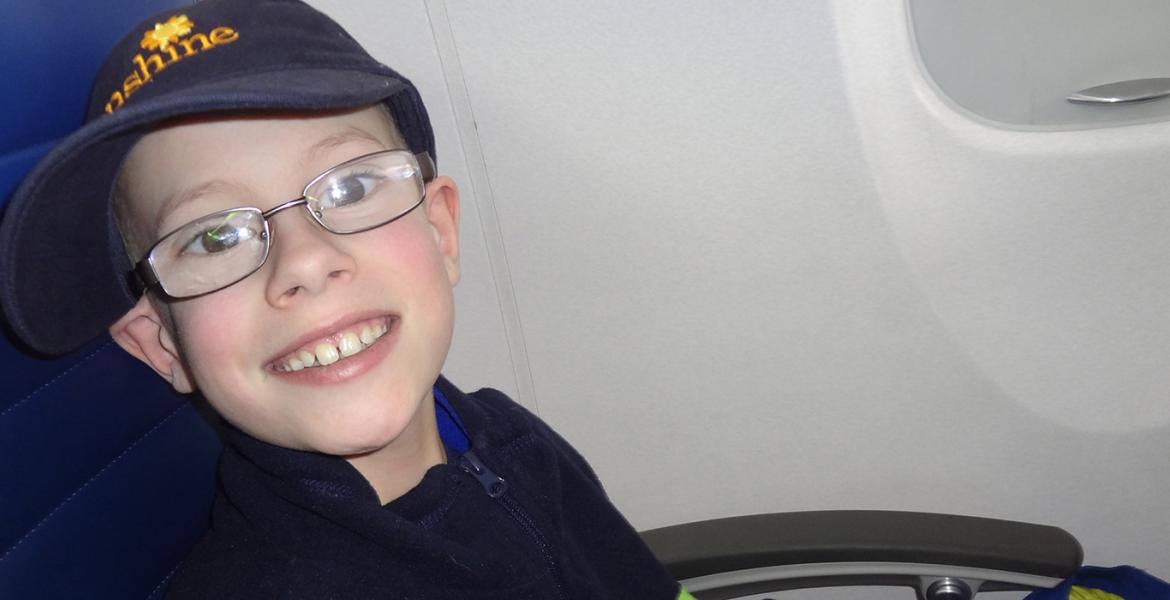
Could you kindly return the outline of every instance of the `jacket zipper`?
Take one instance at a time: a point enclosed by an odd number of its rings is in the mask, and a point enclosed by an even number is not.
[[[497,500],[537,545],[544,557],[546,566],[556,586],[558,598],[565,598],[561,583],[556,574],[556,563],[547,540],[524,510],[509,496],[504,495],[508,489],[507,481],[489,469],[472,451],[468,450],[460,456],[459,465],[461,469],[479,482],[489,497]]]

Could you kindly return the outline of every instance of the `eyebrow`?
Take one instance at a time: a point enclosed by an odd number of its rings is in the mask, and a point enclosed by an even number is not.
[[[193,187],[182,190],[168,198],[157,213],[155,228],[159,235],[166,235],[169,231],[161,231],[162,220],[180,207],[200,197],[210,193],[228,189],[240,189],[239,185],[220,179],[213,179],[199,184]],[[368,141],[376,144],[380,147],[384,147],[384,142],[365,130],[354,126],[348,126],[342,130],[327,136],[318,141],[305,151],[305,163],[311,163],[318,159],[327,152],[349,143],[357,141]]]
[[[221,179],[216,179],[203,182],[193,187],[185,189],[169,197],[163,204],[156,216],[155,223],[155,230],[159,237],[170,233],[170,229],[162,231],[163,220],[174,212],[180,207],[202,196],[217,192],[228,190],[239,190],[240,186]]]
[[[306,154],[306,158],[310,161],[319,158],[322,154],[341,146],[356,141],[368,141],[376,144],[380,147],[384,147],[384,143],[372,134],[360,128],[351,125],[340,131],[325,137],[309,148]]]

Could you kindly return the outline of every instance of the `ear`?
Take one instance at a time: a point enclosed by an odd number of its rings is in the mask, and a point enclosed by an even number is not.
[[[153,369],[180,393],[189,393],[194,391],[195,387],[182,361],[170,331],[162,325],[163,321],[156,308],[149,300],[147,295],[142,295],[138,303],[109,328],[110,335],[121,348]]]
[[[459,230],[460,202],[458,189],[453,180],[445,176],[439,176],[427,184],[425,209],[427,218],[435,233],[438,248],[443,257],[444,264],[451,286],[457,284],[460,278],[459,259]]]

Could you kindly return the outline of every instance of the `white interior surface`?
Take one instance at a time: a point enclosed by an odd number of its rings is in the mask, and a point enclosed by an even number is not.
[[[1000,130],[952,107],[928,81],[915,53],[902,0],[708,3],[314,0],[384,60],[420,86],[437,129],[439,169],[463,184],[463,267],[456,338],[446,371],[463,388],[498,387],[535,410],[589,457],[615,502],[639,529],[740,514],[821,509],[895,509],[967,514],[1059,525],[1080,538],[1089,565],[1133,564],[1170,578],[1170,475],[1165,467],[1170,448],[1169,204],[1170,122],[1057,133]]]

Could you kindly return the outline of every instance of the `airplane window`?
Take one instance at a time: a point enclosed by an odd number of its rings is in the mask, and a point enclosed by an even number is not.
[[[1170,37],[1164,34],[1170,26],[1170,4],[1160,0],[1118,0],[1109,2],[1054,0],[988,0],[949,2],[908,0],[915,42],[924,67],[944,96],[971,113],[1013,128],[1076,129],[1164,119],[1170,116],[1170,97],[1158,96],[1170,94]],[[1105,103],[1073,103],[1067,97],[1082,90],[1116,83],[1122,86],[1104,90]]]

